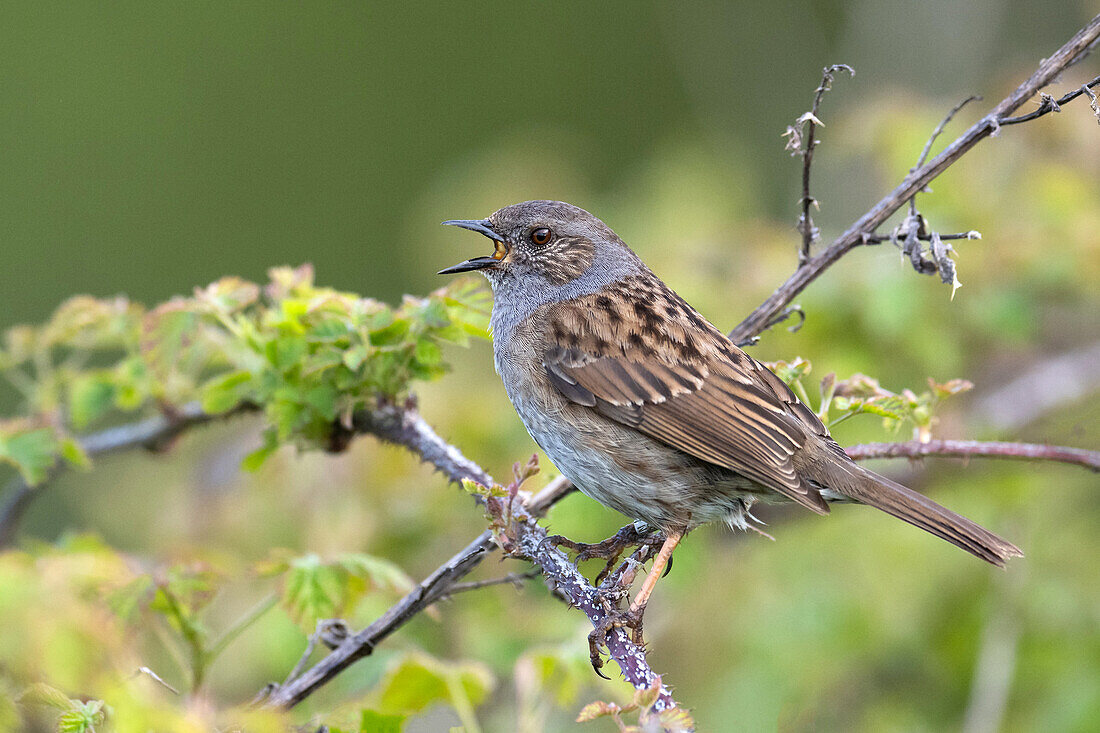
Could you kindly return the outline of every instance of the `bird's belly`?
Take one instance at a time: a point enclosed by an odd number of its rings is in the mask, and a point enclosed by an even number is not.
[[[691,528],[707,522],[720,520],[744,528],[748,511],[755,498],[747,481],[619,424],[549,393],[550,399],[535,400],[510,392],[513,404],[529,433],[563,474],[589,497],[629,517],[662,529]]]

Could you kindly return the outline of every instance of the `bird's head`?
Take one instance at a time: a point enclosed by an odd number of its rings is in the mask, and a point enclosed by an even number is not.
[[[451,220],[442,223],[479,232],[494,241],[494,251],[491,255],[474,258],[442,270],[440,274],[481,271],[495,288],[506,280],[530,282],[534,277],[543,279],[551,286],[562,286],[582,277],[596,265],[629,260],[636,263],[636,258],[611,229],[595,216],[580,208],[564,202],[538,200],[521,203],[502,208],[484,220]]]

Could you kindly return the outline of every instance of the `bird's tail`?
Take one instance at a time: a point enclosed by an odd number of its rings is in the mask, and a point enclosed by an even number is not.
[[[968,519],[945,508],[917,492],[854,464],[843,465],[843,476],[835,476],[826,485],[858,502],[872,506],[941,538],[998,567],[1004,567],[1007,558],[1024,556],[1019,548]]]

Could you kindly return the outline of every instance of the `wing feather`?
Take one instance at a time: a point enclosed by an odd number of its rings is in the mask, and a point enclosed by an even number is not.
[[[597,410],[606,416],[698,458],[733,471],[778,492],[816,512],[826,514],[829,508],[816,489],[801,479],[791,457],[808,440],[808,433],[825,432],[819,421],[774,374],[740,350],[701,317],[680,307],[668,308],[661,316],[676,323],[664,333],[653,333],[652,320],[640,323],[641,331],[624,332],[623,318],[610,315],[582,299],[556,305],[550,317],[558,319],[552,332],[570,334],[570,348],[552,342],[545,352],[544,364],[552,385],[572,403]],[[670,290],[660,296],[678,299]]]

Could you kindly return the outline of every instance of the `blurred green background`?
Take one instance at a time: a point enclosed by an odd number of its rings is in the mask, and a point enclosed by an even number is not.
[[[1017,84],[1092,15],[1092,3],[1041,4],[1010,0],[911,3],[831,0],[819,3],[423,3],[5,3],[0,10],[0,327],[43,320],[69,294],[122,294],[150,304],[231,273],[260,281],[269,266],[313,262],[320,283],[389,300],[439,287],[434,271],[477,252],[476,238],[437,226],[442,219],[485,216],[500,206],[533,197],[567,199],[603,217],[670,284],[720,326],[731,328],[794,268],[799,165],[784,152],[780,132],[807,108],[823,65],[844,61],[857,69],[825,99],[813,188],[826,241],[901,180],[946,109],[973,92],[986,98],[960,114],[941,146]],[[784,511],[770,514],[777,543],[706,527],[685,542],[646,616],[652,659],[705,730],[1093,730],[1100,725],[1100,494],[1094,474],[1060,465],[929,462],[878,466],[1022,545],[1028,557],[999,574],[931,537],[867,510],[842,506],[827,520]],[[817,376],[866,371],[894,390],[965,376],[978,386],[943,413],[939,436],[1042,441],[1095,448],[1100,437],[1096,359],[1087,357],[1021,388],[1012,379],[1100,343],[1100,145],[1096,120],[1080,101],[1035,123],[1001,131],[936,181],[920,207],[939,231],[981,230],[983,240],[958,244],[959,293],[913,272],[888,245],[854,252],[799,299],[809,318],[800,333],[771,332],[752,353],[760,359],[808,357]],[[240,473],[238,459],[257,445],[258,424],[241,421],[192,434],[169,455],[105,458],[92,473],[64,475],[34,507],[25,525],[23,543],[87,529],[150,565],[199,556],[238,575],[275,545],[301,552],[365,551],[395,560],[416,578],[428,573],[484,527],[470,500],[401,452],[362,439],[343,457],[280,453],[257,476]],[[358,701],[396,656],[410,649],[484,664],[496,687],[478,715],[487,730],[565,730],[587,700],[630,698],[624,684],[604,685],[584,670],[584,623],[534,583],[519,594],[506,586],[464,595],[404,629],[304,708],[321,714]],[[153,641],[83,627],[82,595],[44,584],[7,604],[5,620],[37,629],[14,668],[46,678],[73,695],[102,686],[103,671],[169,664]],[[533,449],[492,373],[489,344],[448,352],[455,373],[422,389],[422,410],[439,431],[499,478]],[[214,705],[244,702],[267,680],[284,677],[305,642],[291,622],[273,611],[213,668]],[[577,495],[551,513],[552,530],[590,541],[610,534],[624,519]],[[583,687],[553,696],[532,682],[522,660],[535,649],[565,650]],[[218,597],[211,624],[227,625],[263,592],[242,580]],[[841,443],[904,438],[865,416],[837,429]],[[1095,55],[1064,75],[1058,93],[1100,73]],[[442,708],[413,721],[408,730],[436,730],[457,720]],[[366,623],[393,599],[370,596],[355,615]],[[516,569],[490,562],[477,577]],[[2,392],[0,405],[14,410],[14,392]]]

